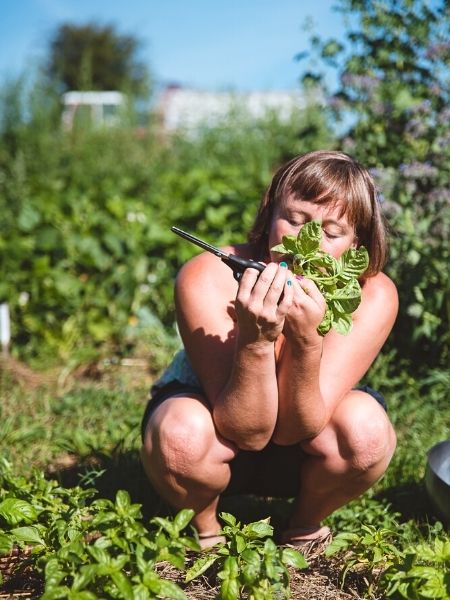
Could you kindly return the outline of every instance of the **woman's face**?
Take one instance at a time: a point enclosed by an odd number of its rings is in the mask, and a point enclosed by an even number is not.
[[[340,257],[346,249],[357,246],[357,240],[355,231],[348,221],[346,215],[339,216],[339,206],[331,206],[311,201],[298,200],[290,196],[276,208],[269,232],[269,249],[281,242],[284,235],[290,235],[297,236],[299,231],[304,224],[313,220],[321,222],[323,231],[321,249],[336,258]],[[272,262],[279,262],[282,258],[279,253],[269,252]]]

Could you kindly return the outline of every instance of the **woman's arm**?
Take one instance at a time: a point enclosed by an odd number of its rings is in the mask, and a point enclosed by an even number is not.
[[[307,325],[308,319],[302,318],[294,307],[286,320],[286,342],[280,360],[278,376],[279,386],[279,416],[273,439],[280,444],[292,444],[316,435],[329,421],[338,403],[358,382],[366,372],[378,354],[394,324],[398,309],[398,298],[395,286],[388,277],[381,273],[365,282],[362,292],[362,302],[353,316],[353,328],[349,335],[343,336],[332,330],[323,338],[314,335]],[[317,290],[312,282],[308,280],[307,284],[310,294],[304,301],[311,307],[311,300],[318,299],[313,290]]]
[[[201,382],[212,409],[213,419],[220,434],[243,449],[258,450],[265,446],[272,436],[276,421],[278,406],[278,396],[275,366],[274,343],[282,329],[292,292],[292,286],[286,286],[286,270],[272,263],[258,278],[258,273],[251,269],[246,270],[238,288],[230,269],[211,255],[203,254],[190,261],[181,270],[177,279],[175,295],[179,328],[190,360]],[[283,299],[278,303],[283,292]]]

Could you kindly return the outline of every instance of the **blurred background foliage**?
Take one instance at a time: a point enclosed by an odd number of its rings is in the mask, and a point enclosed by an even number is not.
[[[191,133],[163,133],[150,113],[145,128],[134,126],[143,116],[135,114],[123,126],[105,129],[78,127],[67,133],[61,129],[60,93],[62,68],[58,60],[60,30],[51,41],[47,70],[30,87],[24,78],[3,83],[0,92],[0,302],[9,302],[12,315],[13,355],[42,368],[65,361],[78,364],[113,355],[144,354],[160,366],[160,348],[173,348],[176,337],[172,293],[175,274],[182,263],[196,253],[196,249],[170,232],[170,225],[177,225],[217,245],[244,240],[260,200],[277,166],[297,154],[320,148],[343,149],[372,169],[380,190],[380,200],[392,230],[391,257],[386,269],[398,286],[401,302],[400,315],[386,349],[394,368],[403,363],[416,372],[448,365],[449,314],[448,273],[449,192],[449,18],[444,0],[426,4],[418,0],[385,1],[341,0],[338,4],[349,20],[346,44],[313,38],[307,52],[335,69],[339,79],[338,90],[329,91],[319,69],[309,71],[303,79],[302,88],[328,99],[327,106],[312,103],[285,122],[272,113],[257,121],[237,110],[227,120]],[[143,88],[131,86],[137,65],[121,88],[137,100]],[[79,54],[94,89],[106,89],[94,81],[95,68],[85,66],[91,52]],[[103,32],[92,26],[87,38],[91,40]],[[127,58],[133,63],[135,45]],[[141,72],[145,85],[151,78]],[[110,30],[112,40],[121,36]]]

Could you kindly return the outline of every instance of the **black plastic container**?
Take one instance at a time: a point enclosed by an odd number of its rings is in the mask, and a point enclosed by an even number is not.
[[[439,442],[429,450],[426,468],[425,479],[425,486],[431,503],[436,511],[436,515],[447,524],[450,525],[450,440]]]

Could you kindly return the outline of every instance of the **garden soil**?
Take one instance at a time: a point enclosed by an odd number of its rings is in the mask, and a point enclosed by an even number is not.
[[[309,558],[309,568],[301,571],[290,569],[291,591],[291,600],[362,600],[364,589],[367,589],[367,583],[361,575],[349,574],[342,589],[339,583],[339,564],[335,561],[327,560],[320,556]],[[43,594],[43,580],[38,574],[27,566],[21,573],[19,556],[11,572],[11,565],[0,561],[0,569],[4,582],[0,587],[0,600],[15,599],[38,600]],[[160,564],[158,570],[160,575],[175,582],[183,588],[186,595],[190,600],[217,600],[219,590],[216,575],[213,569],[189,584],[184,584],[179,571],[169,564]]]

